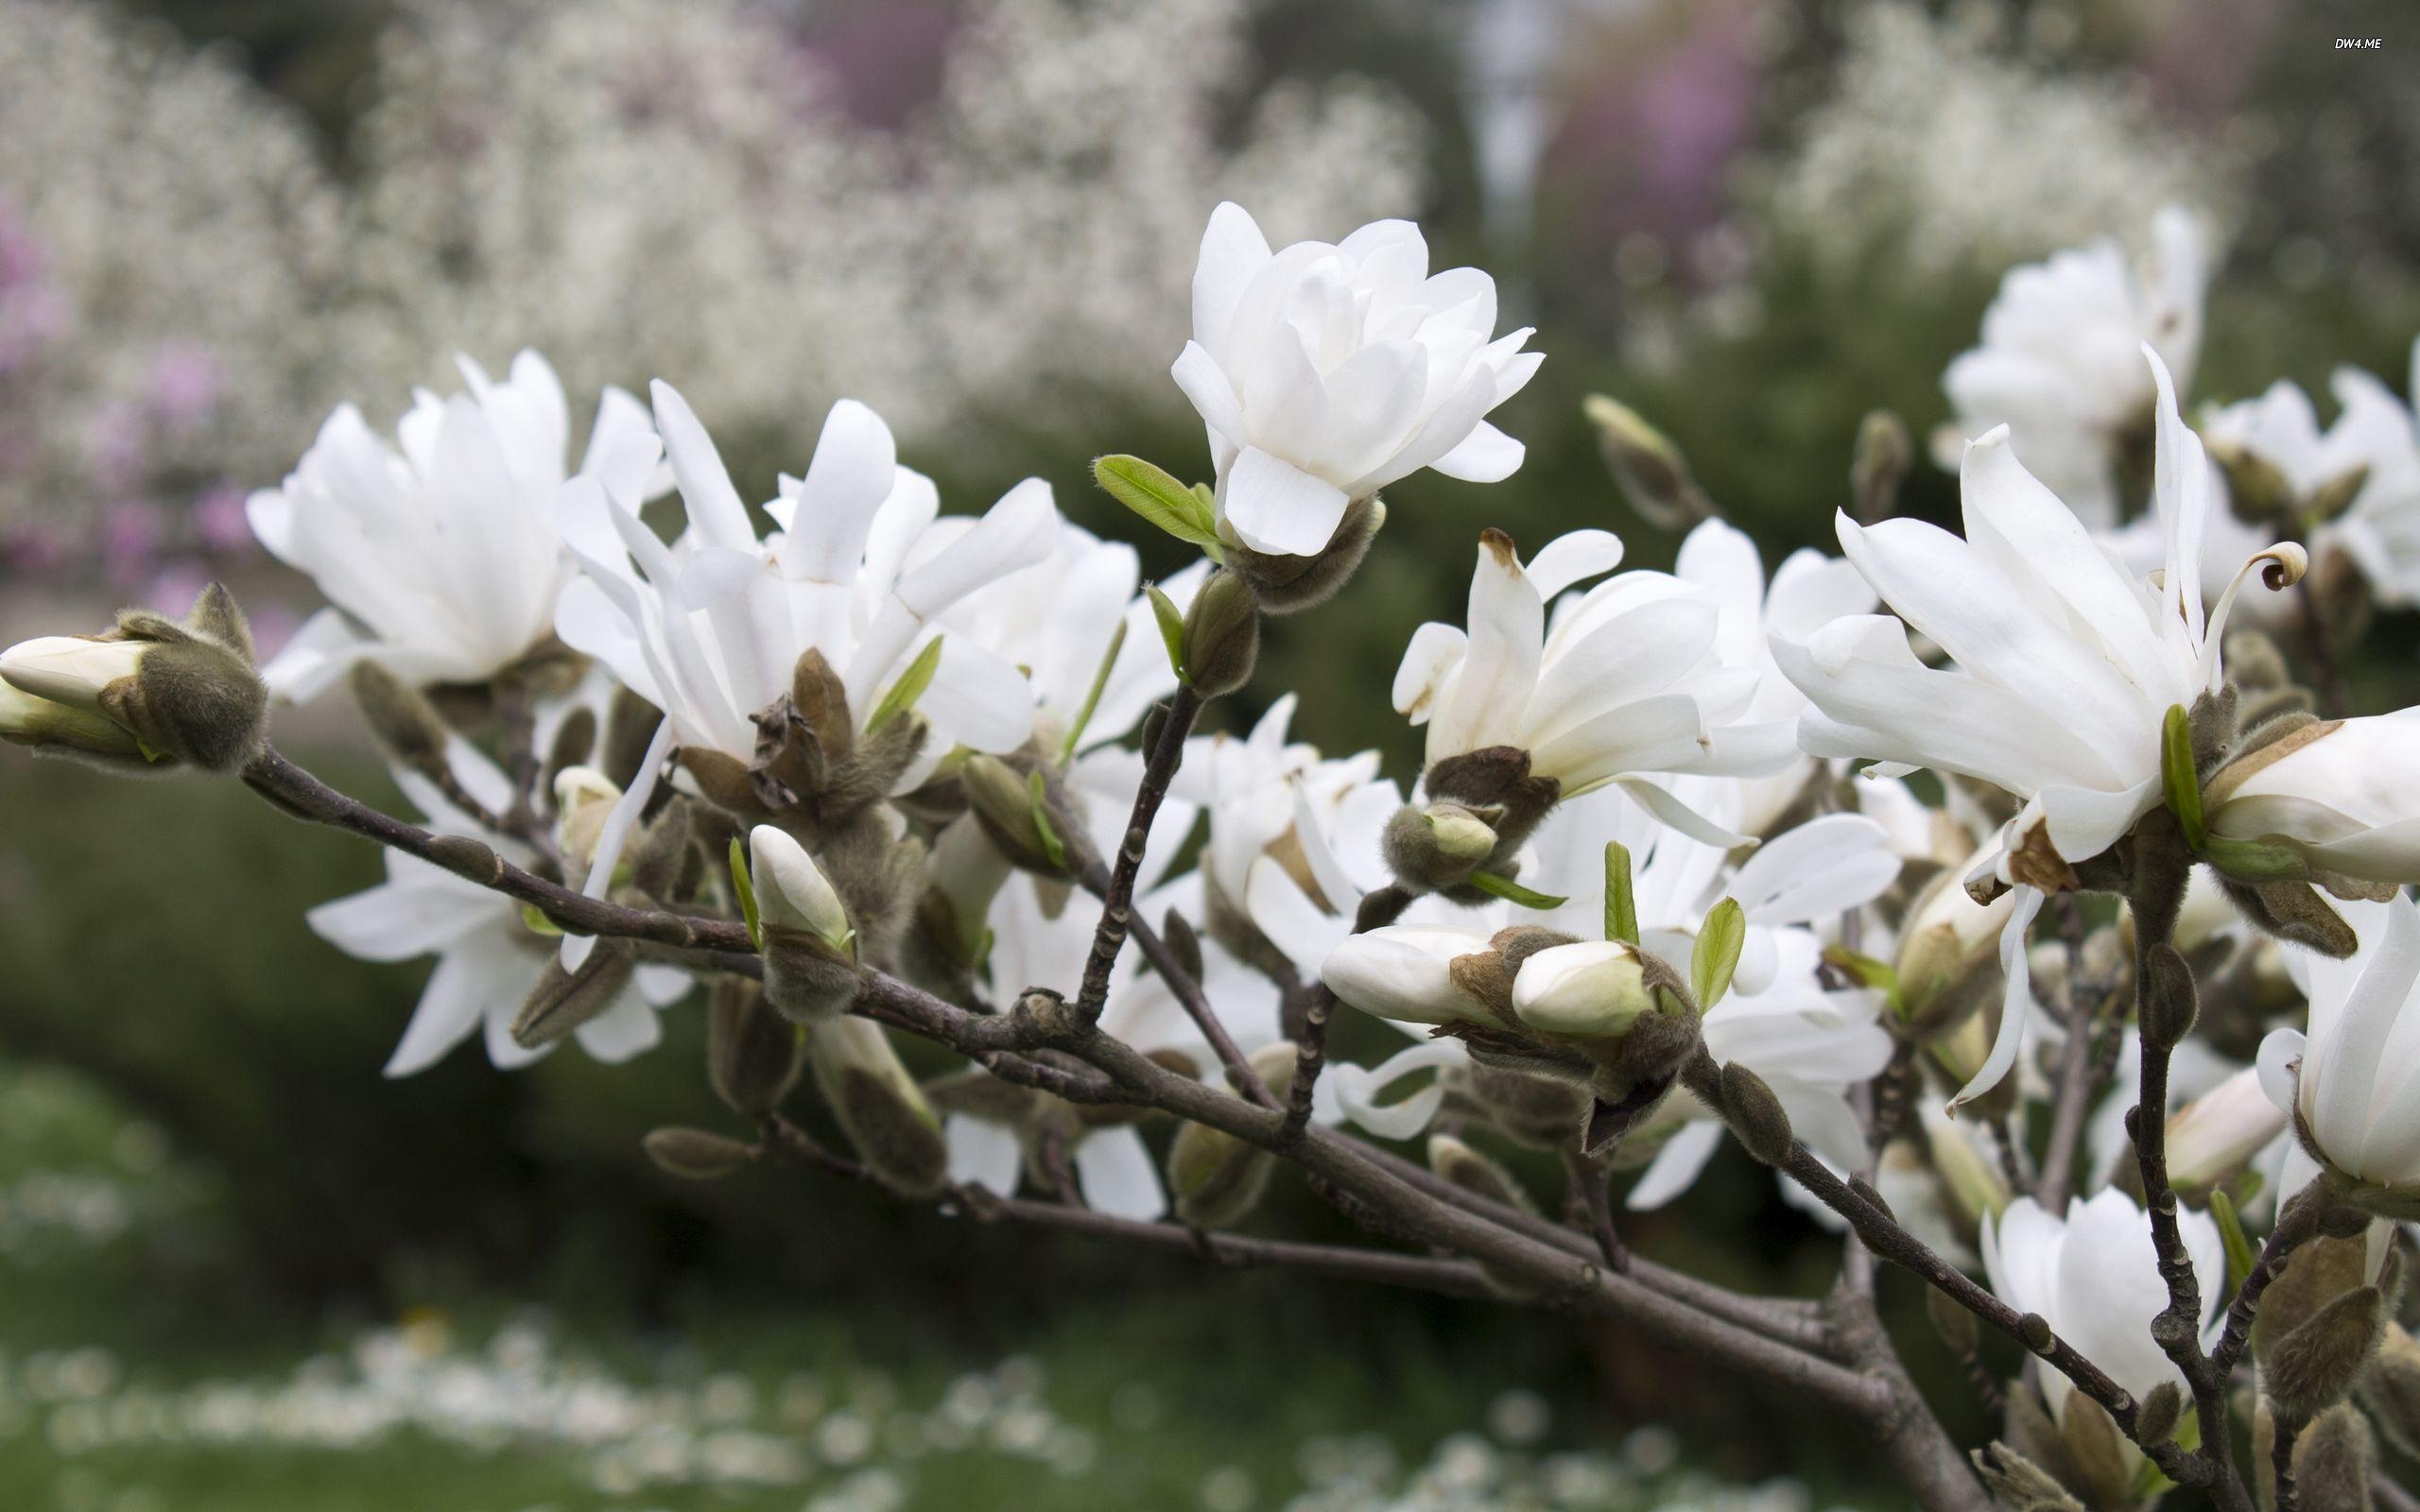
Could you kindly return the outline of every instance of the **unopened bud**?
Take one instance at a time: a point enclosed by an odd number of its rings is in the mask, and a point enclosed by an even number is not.
[[[1203,698],[1216,697],[1236,692],[1248,682],[1255,665],[1260,639],[1260,611],[1251,588],[1234,572],[1222,569],[1213,572],[1195,593],[1185,614],[1183,631],[1184,665],[1187,680]]]
[[[215,583],[198,604],[194,619],[182,625],[147,611],[129,610],[104,637],[42,637],[0,651],[0,678],[33,697],[109,719],[133,737],[146,755],[155,760],[174,760],[212,771],[229,771],[248,764],[266,744],[268,692],[251,660],[250,638],[232,598]]]
[[[627,940],[600,939],[576,971],[565,971],[559,954],[551,954],[512,1023],[511,1037],[523,1049],[535,1049],[553,1044],[610,1008],[630,985],[634,969],[634,955]]]
[[[1066,874],[1063,847],[1054,847],[1042,826],[1052,821],[1046,814],[1039,815],[1030,782],[997,757],[978,753],[968,757],[960,765],[960,782],[972,813],[1000,853],[1017,868],[1046,876],[1063,877]]]
[[[106,716],[32,696],[5,681],[0,681],[0,739],[37,748],[49,748],[96,759],[102,764],[141,769],[148,764],[135,736]]]
[[[2169,1116],[2166,1142],[2170,1183],[2182,1192],[2202,1192],[2229,1180],[2287,1126],[2288,1117],[2259,1088],[2256,1069],[2247,1067]]]
[[[723,977],[715,989],[709,1012],[707,1057],[710,1082],[719,1098],[745,1117],[758,1118],[775,1109],[795,1085],[804,1067],[804,1046],[802,1032],[766,1003],[761,987],[742,976]]]
[[[1894,968],[1899,988],[1899,1004],[1909,1034],[1918,1037],[1960,1023],[1999,988],[1998,937],[2015,903],[2014,888],[1988,904],[1976,902],[1959,882],[1963,868],[1950,867],[1934,877],[1912,904],[1902,931]]]
[[[1581,1129],[1592,1100],[1589,1091],[1562,1079],[1472,1062],[1467,1072],[1470,1091],[1495,1127],[1526,1147],[1553,1150],[1569,1148]]]
[[[2305,521],[2311,524],[2332,521],[2348,510],[2366,487],[2372,472],[2367,465],[2359,465],[2328,479],[2317,486],[2304,504]]]
[[[1506,1166],[1454,1135],[1440,1133],[1429,1136],[1426,1151],[1428,1166],[1434,1174],[1461,1189],[1525,1212],[1533,1212],[1536,1205]],[[1577,1119],[1567,1120],[1563,1124],[1560,1143],[1567,1143]]]
[[[2299,1246],[2262,1295],[2249,1341],[2253,1354],[2265,1364],[2273,1349],[2339,1297],[2369,1281],[2366,1242],[2360,1236],[2316,1238]]]
[[[836,890],[796,838],[773,825],[759,825],[751,832],[751,872],[762,924],[769,936],[777,929],[804,934],[837,952],[847,950],[853,933],[848,915]]]
[[[1912,444],[1904,422],[1892,411],[1878,409],[1868,413],[1860,423],[1849,475],[1858,522],[1869,525],[1890,517],[1894,511],[1898,490],[1912,463]]]
[[[665,715],[643,697],[617,684],[610,704],[596,764],[617,787],[626,789],[636,780],[654,735]]]
[[[2360,1388],[2361,1400],[2380,1430],[2407,1456],[2420,1453],[2420,1342],[2399,1325],[2390,1320],[2384,1330],[2374,1366]]]
[[[2369,1422],[2348,1403],[2332,1408],[2306,1425],[2296,1439],[2291,1464],[2297,1505],[2307,1512],[2366,1512],[2373,1505],[2372,1489],[2377,1471],[2376,1445]]]
[[[817,1087],[858,1157],[877,1178],[903,1194],[923,1198],[938,1193],[946,1182],[948,1153],[938,1118],[879,1025],[860,1018],[842,1016],[813,1025],[808,1034],[808,1051]]]
[[[1723,1118],[1752,1157],[1770,1166],[1787,1165],[1795,1143],[1789,1114],[1768,1084],[1751,1069],[1735,1061],[1723,1066],[1720,1084]]]
[[[2157,1383],[2143,1399],[2136,1416],[2135,1435],[2139,1443],[2153,1447],[2172,1437],[2181,1420],[2184,1399],[2180,1385],[2173,1379]]]
[[[2046,1355],[2054,1348],[2056,1341],[2054,1332],[2047,1318],[2036,1313],[2025,1313],[2019,1317],[2017,1330],[2020,1340],[2029,1349],[2038,1355]]]
[[[398,678],[380,662],[365,658],[354,662],[347,674],[347,683],[366,724],[395,762],[424,774],[447,774],[446,752],[451,733],[433,704],[420,690]]]
[[[622,792],[602,770],[585,766],[571,766],[557,773],[554,789],[557,813],[556,834],[558,845],[566,859],[585,869],[594,859],[604,824],[622,797]]]
[[[1205,1124],[1184,1123],[1172,1143],[1166,1171],[1177,1215],[1186,1225],[1201,1228],[1228,1228],[1250,1214],[1264,1196],[1276,1157]],[[1291,1041],[1277,1041],[1261,1048],[1249,1058],[1253,1073],[1282,1100],[1290,1085],[1298,1050]]]
[[[2108,1411],[2098,1401],[2079,1392],[2071,1392],[2063,1403],[2058,1419],[2059,1435],[2072,1477],[2071,1487],[2087,1505],[2098,1507],[2128,1506],[2140,1465],[2139,1454],[2124,1439]]]
[[[1542,950],[1529,956],[1513,984],[1512,1007],[1523,1023],[1543,1033],[1586,1039],[1616,1039],[1627,1034],[1642,1015],[1655,1008],[1639,948],[1625,941],[1582,941]]]
[[[1440,800],[1424,808],[1408,805],[1392,816],[1382,836],[1382,850],[1390,869],[1402,885],[1415,892],[1443,891],[1461,885],[1496,850],[1500,837],[1484,817],[1460,803]]]
[[[564,714],[550,741],[542,772],[542,786],[551,792],[556,779],[563,769],[589,763],[596,750],[599,730],[598,720],[594,711],[585,705],[573,707]]]
[[[2141,958],[2140,1029],[2148,1045],[2164,1049],[2172,1048],[2190,1032],[2198,1014],[2198,999],[2191,969],[2174,946],[2164,943],[2152,945]]]
[[[686,1179],[706,1180],[724,1178],[746,1167],[754,1159],[750,1146],[729,1138],[692,1127],[667,1126],[651,1131],[643,1141],[643,1148],[650,1160],[667,1174]]]
[[[2261,1359],[2261,1385],[2288,1421],[2303,1421],[2344,1400],[2379,1348],[2384,1320],[2383,1298],[2377,1287],[2363,1285],[2341,1294],[2270,1346]]]
[[[2225,475],[2232,511],[2238,519],[2256,524],[2273,523],[2293,514],[2297,503],[2296,490],[2284,473],[2271,459],[2236,442],[2219,438],[2205,438],[2204,445],[2210,459],[2218,464]]]
[[[1668,530],[1711,512],[1681,452],[1665,435],[1626,405],[1604,395],[1589,395],[1583,402],[1583,413],[1596,430],[1603,461],[1633,507],[1651,524]]]
[[[2017,1512],[2083,1512],[2082,1505],[2047,1471],[2004,1442],[1996,1441],[1986,1448],[1973,1452],[1972,1459],[1986,1485],[2002,1503]]]

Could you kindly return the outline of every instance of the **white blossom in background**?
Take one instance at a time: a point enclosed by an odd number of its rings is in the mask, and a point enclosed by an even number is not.
[[[2149,1222],[2142,1209],[2122,1192],[2108,1187],[2087,1200],[2073,1199],[2064,1215],[2050,1213],[2030,1196],[2017,1197],[1996,1220],[1987,1217],[1982,1228],[1983,1264],[1993,1292],[2013,1308],[2043,1316],[2056,1332],[2139,1400],[2161,1383],[2182,1377],[2150,1332],[2152,1321],[2169,1304]],[[2184,1246],[2202,1282],[2204,1334],[2212,1332],[2226,1297],[2224,1247],[2217,1223],[2205,1212],[2186,1207],[2176,1214]],[[2061,1372],[2046,1369],[2035,1372],[2048,1408],[2064,1425],[2073,1387]]]
[[[349,404],[337,408],[282,487],[254,491],[246,508],[254,535],[270,553],[310,576],[332,606],[314,614],[265,670],[272,691],[300,701],[315,697],[358,660],[376,661],[407,683],[482,682],[522,658],[553,633],[556,599],[570,568],[554,516],[554,497],[568,476],[569,411],[562,386],[542,355],[525,349],[499,384],[467,357],[457,358],[468,391],[444,397],[421,389],[389,443]],[[628,394],[606,390],[579,469],[616,471],[599,481],[634,498],[643,494],[655,457],[647,412]]]
[[[304,443],[326,399],[329,312],[343,265],[341,194],[302,113],[258,88],[225,52],[189,53],[163,22],[132,20],[118,8],[45,0],[5,0],[0,10],[0,526],[72,538],[114,521],[98,504],[152,510],[142,525],[172,545],[237,546],[242,523],[192,512],[206,488],[270,477]]]
[[[2290,1152],[2285,1180],[2290,1193],[2308,1178],[2312,1157],[2366,1203],[2378,1204],[2399,1218],[2420,1217],[2420,1087],[2412,1079],[2420,1059],[2420,912],[2408,893],[2388,902],[2339,904],[2361,942],[2354,956],[2335,960],[2299,950],[2289,953],[2308,1002],[2308,1032],[2284,1027],[2272,1032],[2259,1047],[2257,1065],[2261,1087],[2274,1104],[2295,1117],[2308,1147]]]
[[[1692,812],[1653,779],[1681,773],[1767,778],[1801,759],[1792,717],[1758,717],[1759,672],[1725,659],[1720,608],[1713,593],[1668,574],[1639,571],[1619,574],[1546,611],[1564,590],[1618,565],[1621,542],[1604,531],[1578,531],[1551,541],[1525,566],[1508,537],[1492,530],[1483,535],[1469,601],[1468,630],[1431,621],[1415,631],[1396,676],[1392,694],[1397,711],[1427,728],[1426,763],[1490,747],[1514,746],[1530,752],[1531,775],[1558,780],[1564,800],[1610,784],[1619,786],[1665,821],[1720,844],[1741,838]]]
[[[2184,386],[2189,386],[2200,345],[2210,255],[2205,233],[2190,213],[2171,204],[2152,217],[2151,253],[2135,266],[2115,241],[2097,241],[2011,270],[1984,317],[1980,344],[1952,361],[1942,382],[1957,419],[1934,448],[1945,466],[1960,465],[1961,438],[1975,439],[2006,425],[2016,456],[2092,529],[2112,528],[2127,513],[2118,476],[2122,450],[2150,432],[2156,390],[2139,354],[2147,344]]]
[[[1518,469],[1524,448],[1484,419],[1532,377],[1544,355],[1522,351],[1530,327],[1495,337],[1496,298],[1493,278],[1470,266],[1429,273],[1426,239],[1409,220],[1367,224],[1336,244],[1302,241],[1274,251],[1247,210],[1228,201],[1216,207],[1202,238],[1192,291],[1193,332],[1171,373],[1204,421],[1217,475],[1215,508],[1221,536],[1262,553],[1310,557],[1325,548],[1351,503],[1426,467],[1466,481],[1497,482]]]
[[[994,899],[990,919],[995,940],[983,971],[992,1001],[1010,1004],[1029,988],[1046,988],[1073,998],[1091,949],[1098,911],[1083,906],[1083,895],[1050,902],[1034,878],[1012,877]],[[1132,1123],[1078,1126],[1067,1151],[1080,1192],[1088,1208],[1116,1216],[1148,1221],[1164,1216],[1168,1205],[1156,1160]],[[1219,1076],[1216,1058],[1187,1012],[1158,973],[1145,971],[1138,951],[1128,950],[1114,966],[1100,1028],[1141,1052],[1182,1052],[1211,1078]],[[1202,990],[1233,1040],[1247,1054],[1278,1039],[1277,988],[1210,940],[1204,938]],[[1018,1130],[968,1111],[952,1111],[944,1121],[952,1178],[1009,1195],[1016,1191],[1024,1167],[1023,1141]],[[1148,868],[1137,893],[1137,911],[1154,919],[1170,906],[1198,918],[1200,892],[1197,877],[1184,877],[1148,891],[1157,868]]]
[[[431,1066],[475,1034],[482,1035],[489,1058],[499,1070],[516,1069],[544,1057],[551,1046],[527,1050],[512,1040],[511,1024],[546,967],[556,942],[530,932],[518,901],[398,850],[385,851],[388,881],[368,890],[315,907],[305,918],[313,931],[353,957],[385,963],[435,954],[437,960],[407,1027],[384,1071],[389,1077],[409,1076]],[[641,962],[612,1004],[571,1034],[591,1057],[616,1064],[652,1048],[663,1037],[656,1011],[682,999],[694,985],[687,973],[676,968]],[[525,843],[488,832],[453,806],[424,776],[397,767],[393,778],[434,833],[476,838],[511,864],[527,867],[538,859]],[[476,750],[458,741],[448,762],[465,792],[494,812],[510,805],[510,779]]]
[[[2160,120],[2138,94],[2097,70],[2051,68],[2025,60],[1976,18],[1996,13],[1976,8],[1938,14],[1904,0],[1878,0],[1849,9],[1830,93],[1800,116],[1792,149],[1774,163],[1764,212],[1781,234],[1808,246],[1825,266],[1844,270],[1880,253],[1894,273],[1932,283],[1962,275],[1995,276],[2014,264],[2136,226],[2146,205],[2190,202],[2228,223],[2238,211],[2244,144],[2201,122],[2185,131]]]
[[[669,374],[738,441],[769,442],[843,393],[863,397],[890,420],[909,447],[962,446],[985,425],[1030,430],[1085,398],[1163,394],[1167,359],[1184,338],[1184,280],[1205,205],[1236,197],[1294,235],[1338,229],[1416,207],[1424,180],[1424,123],[1415,110],[1374,83],[1282,81],[1237,101],[1253,69],[1245,0],[977,0],[954,22],[936,95],[896,131],[856,123],[840,110],[811,28],[785,25],[779,8],[719,0],[667,8],[643,0],[605,0],[572,10],[415,0],[408,21],[383,37],[376,96],[360,128],[359,264],[347,353],[366,373],[398,384],[420,378],[427,343],[511,329],[550,352],[575,387]]]

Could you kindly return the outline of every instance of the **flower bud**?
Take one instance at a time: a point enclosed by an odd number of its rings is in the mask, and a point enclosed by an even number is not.
[[[707,1059],[710,1084],[724,1103],[745,1117],[759,1118],[776,1108],[795,1085],[804,1067],[804,1043],[801,1031],[769,1005],[759,985],[738,975],[724,977],[716,987],[709,1011]]]
[[[1463,804],[1440,800],[1423,808],[1406,805],[1389,822],[1382,838],[1384,855],[1391,871],[1402,885],[1414,892],[1446,891],[1461,885],[1495,850],[1501,838],[1487,820]]]
[[[1525,962],[1513,986],[1512,1007],[1524,1024],[1546,1033],[1589,1039],[1616,1039],[1627,1033],[1642,1013],[1653,1012],[1654,1005],[1638,947],[1624,941],[1584,941],[1539,951]]]
[[[147,611],[129,610],[102,637],[40,637],[0,651],[0,678],[25,694],[89,714],[102,715],[130,733],[149,759],[180,761],[211,771],[230,771],[249,763],[266,744],[268,693],[252,660],[249,630],[226,590],[214,583],[198,600],[193,617],[182,625]]]
[[[666,1173],[684,1179],[709,1180],[724,1178],[746,1167],[754,1158],[750,1146],[729,1138],[696,1128],[670,1126],[655,1129],[643,1140],[643,1148],[650,1160]]]
[[[2296,1248],[2285,1266],[2262,1295],[2250,1338],[2252,1354],[2265,1363],[2271,1350],[2336,1298],[2360,1287],[2368,1281],[2366,1243],[2360,1238],[2314,1238]]]
[[[1057,819],[1039,815],[1030,782],[998,757],[978,753],[967,757],[959,767],[959,779],[971,811],[991,841],[1014,867],[1045,876],[1065,877],[1063,845],[1054,845],[1042,827],[1046,821],[1056,827]]]
[[[1322,968],[1322,980],[1341,1002],[1374,1016],[1405,1022],[1439,1025],[1463,1022],[1495,1025],[1500,1022],[1472,992],[1458,979],[1454,968],[1458,961],[1492,954],[1487,940],[1470,932],[1444,926],[1393,925],[1349,936],[1329,954]]]
[[[2202,795],[2205,825],[2213,839],[2284,849],[2316,872],[2397,885],[2420,881],[2420,784],[2410,780],[2420,765],[2420,708],[2390,714],[2312,723],[2247,752],[2213,775]]]
[[[2365,1512],[2373,1504],[2372,1486],[2377,1470],[2375,1439],[2369,1422],[2351,1405],[2339,1405],[2319,1416],[2304,1427],[2295,1442],[2290,1462],[2298,1506],[2309,1512]]]
[[[2191,1031],[2198,1013],[2198,997],[2190,967],[2173,945],[2163,943],[2152,946],[2144,954],[2141,965],[2139,1026],[2147,1045],[2170,1050]]]
[[[857,1156],[879,1180],[907,1196],[926,1197],[938,1193],[946,1182],[948,1153],[940,1122],[878,1023],[843,1014],[813,1025],[808,1032],[808,1050],[816,1084]]]
[[[412,770],[440,777],[450,775],[445,754],[452,735],[435,707],[422,692],[395,676],[382,662],[367,659],[356,661],[347,673],[347,683],[367,725],[393,759]]]
[[[1948,868],[1934,876],[1911,906],[1901,930],[1895,967],[1902,1012],[1912,1033],[1922,1034],[1959,1023],[1996,991],[1999,984],[1998,939],[2016,901],[2014,889],[2005,890],[1990,903],[1977,903],[1961,884],[1963,868]]]
[[[565,970],[559,955],[551,954],[511,1025],[512,1040],[524,1049],[537,1049],[556,1042],[609,1009],[630,985],[634,969],[634,954],[628,940],[600,938],[576,970]]]
[[[1181,1126],[1171,1145],[1166,1171],[1178,1219],[1200,1229],[1230,1228],[1250,1214],[1264,1196],[1276,1157],[1207,1125],[1186,1122]],[[1253,1073],[1282,1100],[1290,1085],[1298,1048],[1288,1040],[1264,1046],[1249,1058]]]
[[[1768,1084],[1751,1069],[1733,1061],[1723,1067],[1720,1079],[1721,1115],[1751,1157],[1769,1166],[1787,1165],[1795,1143],[1789,1116]]]
[[[755,888],[761,922],[768,936],[780,929],[802,933],[838,952],[847,950],[854,931],[840,898],[802,845],[786,832],[772,825],[759,825],[751,832],[751,875]]]
[[[2182,1418],[2184,1400],[2183,1390],[2175,1380],[2165,1380],[2154,1386],[2143,1400],[2137,1415],[2135,1430],[2138,1442],[2148,1446],[2154,1446],[2172,1437]]]
[[[1213,572],[1195,593],[1185,614],[1183,630],[1184,672],[1191,684],[1203,698],[1222,696],[1242,688],[1252,677],[1260,643],[1260,613],[1251,588],[1236,574],[1222,569]]]
[[[2376,1356],[2385,1324],[2384,1299],[2377,1286],[2364,1285],[2342,1293],[2272,1344],[2261,1358],[2261,1381],[2264,1391],[2288,1421],[2304,1421],[2343,1400]]]
[[[553,788],[557,808],[556,838],[564,858],[584,870],[593,862],[604,824],[622,797],[622,791],[605,773],[595,767],[574,765],[558,772]]]
[[[2017,1512],[2082,1512],[2082,1508],[2054,1477],[2006,1443],[1996,1440],[1986,1448],[1973,1452],[1972,1459],[1987,1486],[2002,1503]]]
[[[1432,1173],[1461,1189],[1525,1212],[1535,1212],[1535,1203],[1506,1166],[1452,1134],[1439,1133],[1430,1135],[1425,1151]],[[1576,1116],[1565,1121],[1560,1143],[1567,1143],[1577,1122]],[[1561,1091],[1568,1091],[1562,1083],[1546,1083]]]
[[[105,716],[30,695],[5,681],[0,681],[0,739],[37,748],[48,747],[98,759],[109,765],[140,768],[148,765],[136,737]]]
[[[2223,470],[2233,512],[2238,519],[2256,524],[2280,520],[2293,513],[2298,502],[2293,485],[2274,461],[2238,442],[2217,436],[2204,437],[2206,455]]]
[[[2166,1145],[2170,1184],[2184,1193],[2203,1193],[2230,1180],[2286,1126],[2289,1118],[2261,1090],[2256,1070],[2248,1067],[2181,1108],[2169,1119]]]
[[[1869,525],[1890,517],[1894,510],[1897,494],[1912,462],[1912,445],[1904,422],[1892,411],[1878,409],[1868,413],[1860,424],[1849,475],[1858,521]]]
[[[2361,1400],[2389,1440],[2408,1456],[2420,1452],[2420,1342],[2394,1321],[2387,1322],[2373,1368],[2360,1388]]]
[[[1692,477],[1685,456],[1668,438],[1629,407],[1604,395],[1589,395],[1583,402],[1583,414],[1596,429],[1602,458],[1629,503],[1648,522],[1667,530],[1707,516],[1711,509]]]

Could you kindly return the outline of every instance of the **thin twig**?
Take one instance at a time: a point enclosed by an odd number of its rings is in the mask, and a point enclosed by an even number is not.
[[[1203,702],[1189,685],[1181,686],[1167,705],[1156,745],[1147,753],[1146,765],[1112,869],[1076,1004],[1079,1020],[1085,1024],[1097,1023],[1106,1003],[1110,975],[1131,927],[1133,895],[1150,832],[1184,755],[1184,747]]]
[[[1303,1014],[1303,1033],[1298,1044],[1296,1063],[1288,1090],[1287,1119],[1280,1131],[1281,1147],[1301,1136],[1312,1114],[1316,1084],[1324,1068],[1327,1027],[1338,1000],[1322,981],[1311,988]],[[1365,894],[1357,908],[1353,934],[1361,934],[1391,924],[1409,906],[1413,897],[1402,887],[1391,884]]]
[[[1608,1191],[1611,1170],[1599,1168],[1576,1150],[1564,1151],[1567,1178],[1602,1260],[1617,1273],[1628,1274],[1632,1267],[1631,1256],[1617,1236],[1611,1214]]]

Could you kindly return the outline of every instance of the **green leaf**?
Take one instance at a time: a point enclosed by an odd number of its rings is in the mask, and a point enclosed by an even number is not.
[[[2177,817],[2188,843],[2198,850],[2205,844],[2206,835],[2198,774],[2192,752],[2188,713],[2182,705],[2171,705],[2165,715],[2162,744],[2162,770],[2165,803]]]
[[[1121,618],[1114,632],[1080,711],[1069,730],[1063,747],[1060,759],[1063,764],[1073,757],[1084,730],[1097,709],[1127,635],[1127,622]]]
[[[2256,1263],[2255,1253],[2243,1230],[2233,1200],[2223,1189],[2215,1189],[2209,1195],[2209,1211],[2221,1230],[2227,1264],[2227,1285],[2230,1291],[2239,1288],[2250,1275]]]
[[[760,914],[741,839],[735,835],[729,843],[728,862],[735,891],[740,906],[751,941],[761,949],[762,939]]]
[[[1112,454],[1096,459],[1092,470],[1098,486],[1146,521],[1177,539],[1206,548],[1219,545],[1210,504],[1167,472],[1137,456]]]
[[[866,726],[868,733],[879,729],[890,719],[911,709],[933,680],[942,650],[942,640],[936,635],[880,699]]]
[[[1559,907],[1567,902],[1566,898],[1544,894],[1523,886],[1512,880],[1498,874],[1482,870],[1472,873],[1470,882],[1482,891],[1523,907],[1543,910]]]
[[[521,918],[525,927],[533,934],[544,936],[560,937],[565,934],[564,930],[551,919],[534,903],[526,903],[522,905]]]
[[[1605,939],[1638,944],[1639,936],[1633,873],[1633,859],[1627,847],[1616,840],[1605,846],[1604,933]]]
[[[1028,782],[1032,818],[1044,850],[1054,868],[1064,870],[1066,866],[1065,844],[1057,832],[1048,816],[1046,781],[1039,769],[1029,773]]]
[[[1743,909],[1736,899],[1725,897],[1710,910],[1698,934],[1693,950],[1691,968],[1692,990],[1702,1013],[1711,1010],[1728,991],[1743,947],[1746,925]]]
[[[1171,665],[1181,682],[1189,682],[1184,663],[1184,614],[1167,595],[1154,584],[1146,584],[1146,591]]]

